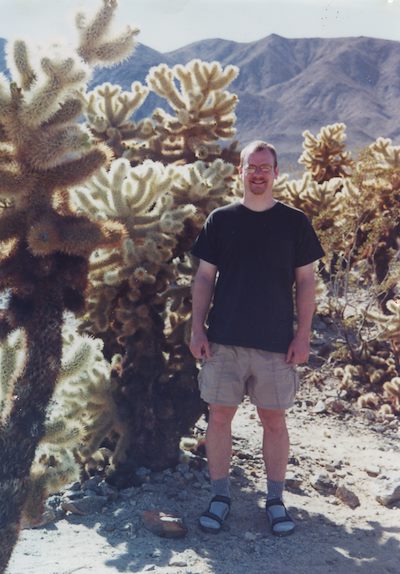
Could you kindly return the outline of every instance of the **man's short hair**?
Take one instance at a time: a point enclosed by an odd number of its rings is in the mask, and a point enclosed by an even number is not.
[[[252,153],[265,150],[269,150],[273,156],[274,160],[274,167],[277,167],[278,163],[277,157],[277,153],[275,147],[271,144],[262,140],[256,140],[251,142],[244,147],[241,152],[240,157],[240,166],[243,166],[244,160]]]

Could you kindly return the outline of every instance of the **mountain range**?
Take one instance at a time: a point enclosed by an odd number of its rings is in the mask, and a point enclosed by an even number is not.
[[[237,108],[237,138],[242,145],[253,139],[266,139],[276,145],[283,169],[294,172],[298,169],[297,160],[302,150],[302,132],[307,129],[316,134],[323,125],[343,121],[347,127],[348,148],[354,153],[380,136],[392,138],[394,143],[400,144],[400,121],[398,108],[400,96],[400,42],[366,37],[289,39],[273,34],[258,41],[243,43],[219,39],[202,40],[168,53],[161,53],[139,43],[131,57],[118,66],[96,70],[92,86],[107,81],[120,84],[123,88],[129,90],[131,83],[136,80],[144,82],[150,67],[163,63],[173,66],[178,63],[184,64],[195,58],[207,61],[219,61],[223,66],[234,64],[240,68],[240,74],[228,89],[240,96]],[[138,112],[137,118],[147,115],[157,106],[165,107],[165,103],[152,93]],[[4,40],[0,40],[0,71],[5,69],[4,54]]]

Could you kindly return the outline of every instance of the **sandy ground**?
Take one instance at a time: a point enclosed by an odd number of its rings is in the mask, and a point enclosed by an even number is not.
[[[287,415],[291,438],[291,456],[288,470],[289,484],[285,496],[285,501],[297,523],[296,533],[288,538],[276,538],[270,533],[265,519],[264,502],[265,479],[260,450],[261,430],[253,406],[246,402],[240,408],[234,422],[234,453],[232,461],[232,512],[219,535],[202,533],[197,526],[198,515],[206,508],[210,496],[209,483],[199,471],[187,472],[171,471],[151,476],[143,486],[122,491],[108,501],[100,512],[82,516],[67,513],[61,519],[44,527],[22,531],[7,574],[108,574],[120,572],[151,572],[157,574],[287,574],[291,573],[302,574],[398,574],[400,561],[400,504],[390,507],[383,506],[375,499],[375,491],[394,475],[400,478],[400,454],[398,420],[386,425],[370,422],[365,415],[350,412],[338,415],[313,412],[318,401],[333,389],[316,390],[304,384],[294,407]],[[158,510],[180,514],[188,529],[187,537],[177,540],[162,538],[145,529],[141,514],[146,510]],[[337,484],[343,484],[359,497],[360,505],[353,509],[336,497],[334,491]],[[206,423],[200,420],[198,431],[203,433]],[[317,487],[321,480],[325,486]]]

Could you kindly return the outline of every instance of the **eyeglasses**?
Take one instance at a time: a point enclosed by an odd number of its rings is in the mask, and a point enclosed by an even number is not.
[[[256,165],[249,165],[244,168],[245,173],[254,174],[258,171],[262,173],[270,173],[274,170],[274,166],[268,165],[254,166]]]

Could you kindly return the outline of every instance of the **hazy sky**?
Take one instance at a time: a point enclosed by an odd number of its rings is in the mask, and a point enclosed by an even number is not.
[[[197,40],[208,38],[222,38],[245,42],[256,40],[273,33],[290,38],[313,37],[369,36],[400,41],[400,0],[120,0],[116,22],[123,26],[128,24],[137,26],[141,29],[140,42],[160,51],[172,50]],[[89,12],[98,6],[101,0],[0,0],[0,38],[28,37],[43,44],[60,39],[73,41],[74,35],[73,15],[79,9]]]

